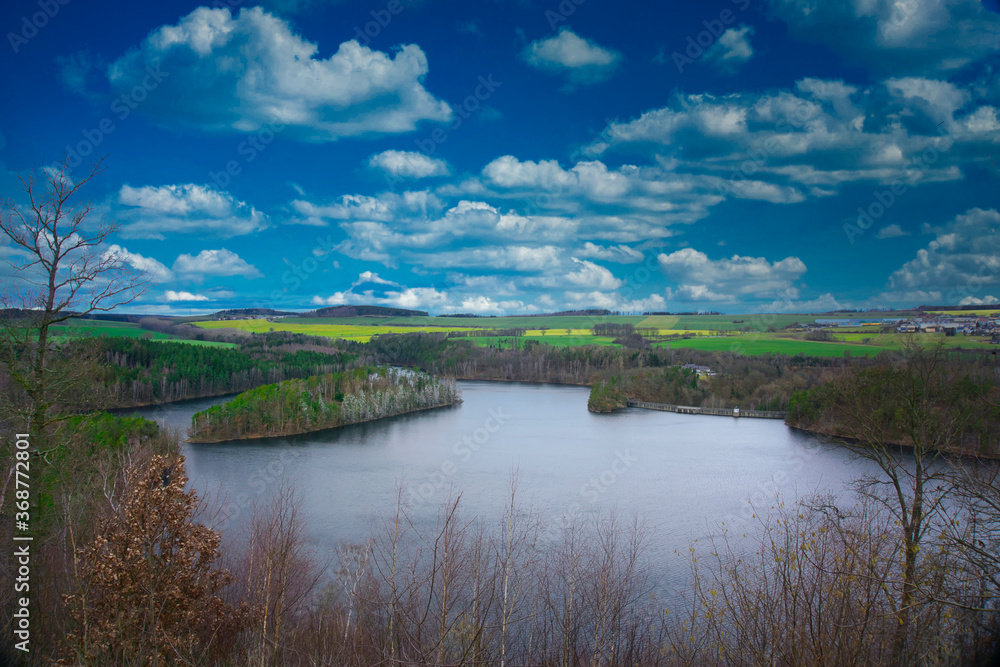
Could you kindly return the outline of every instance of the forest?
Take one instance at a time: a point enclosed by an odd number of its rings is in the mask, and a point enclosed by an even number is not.
[[[63,348],[54,363],[58,365],[87,367],[88,391],[80,393],[87,401],[86,408],[122,408],[240,392],[263,384],[343,370],[355,364],[358,355],[335,347],[319,345],[302,337],[265,335],[249,340],[234,349],[151,341],[135,338],[97,337],[72,341]]]
[[[201,442],[292,435],[358,423],[430,408],[451,405],[462,400],[454,380],[436,378],[425,373],[403,371],[383,367],[365,367],[261,386],[242,393],[231,400],[194,414],[190,441]]]
[[[794,393],[791,398],[787,423],[792,426],[838,438],[863,441],[873,438],[909,448],[922,447],[932,450],[977,457],[1000,458],[1000,378],[997,367],[986,356],[946,355],[940,349],[913,357],[920,360],[921,366],[905,365],[885,358],[849,374],[841,374],[817,386]],[[918,393],[903,391],[920,379],[922,390]],[[938,429],[929,431],[923,424],[932,418]]]

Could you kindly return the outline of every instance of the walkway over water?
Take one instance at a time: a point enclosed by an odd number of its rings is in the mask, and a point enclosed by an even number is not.
[[[673,405],[627,400],[628,407],[633,407],[686,414],[698,414],[737,417],[745,417],[769,419],[785,419],[789,413],[780,411],[768,411],[721,408],[714,408]]]

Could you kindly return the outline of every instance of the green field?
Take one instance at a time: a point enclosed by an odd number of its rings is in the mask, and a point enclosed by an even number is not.
[[[684,348],[718,352],[731,352],[747,355],[775,354],[815,356],[820,357],[841,357],[847,352],[854,356],[876,355],[879,351],[897,348],[871,345],[831,342],[820,342],[778,337],[773,334],[741,334],[730,336],[688,339],[657,344],[660,348]]]
[[[542,316],[480,317],[476,318],[423,316],[409,317],[286,318],[275,320],[281,323],[312,325],[321,324],[343,326],[405,327],[411,329],[423,329],[429,327],[462,328],[520,328],[532,330],[545,329],[591,329],[595,324],[608,323],[630,324],[640,327],[686,331],[738,331],[745,327],[751,327],[756,330],[767,330],[771,325],[779,329],[794,323],[814,323],[815,316],[790,314],[773,315],[749,314],[745,315],[679,315],[657,316]],[[195,322],[201,326],[209,322]]]
[[[146,338],[156,340],[170,339],[169,334],[144,330],[136,323],[93,320],[72,319],[52,327],[51,332],[58,337],[101,336]]]
[[[612,338],[606,337],[563,335],[550,334],[544,337],[501,337],[491,336],[463,338],[457,340],[468,340],[476,345],[486,347],[498,345],[506,349],[512,348],[512,341],[516,341],[520,347],[527,340],[557,347],[567,347],[593,345],[621,347],[613,342]]]
[[[567,329],[589,329],[600,323],[630,323],[636,325],[644,319],[642,316],[591,316],[487,317],[470,318],[458,317],[391,317],[387,318],[371,317],[325,318],[281,318],[278,322],[301,324],[321,324],[336,325],[419,328],[437,327],[467,329],[480,328]]]
[[[702,315],[652,316],[643,318],[637,326],[665,329],[727,331],[738,331],[748,326],[757,331],[765,331],[773,325],[777,330],[796,323],[803,324],[815,322],[816,316],[796,314],[746,314],[744,315]]]
[[[997,349],[986,339],[962,336],[881,334],[877,328],[832,330],[835,340],[831,342],[805,340],[800,334],[765,332],[759,330],[773,326],[778,329],[795,322],[804,323],[814,321],[812,316],[792,315],[752,315],[608,316],[457,318],[427,317],[284,318],[273,321],[262,319],[193,322],[204,329],[235,329],[257,333],[284,331],[367,343],[373,335],[424,332],[447,333],[480,329],[525,329],[525,335],[516,339],[508,336],[467,337],[477,346],[519,346],[528,340],[559,347],[591,345],[614,346],[613,338],[592,336],[589,331],[597,323],[627,323],[641,327],[657,329],[660,336],[691,334],[690,338],[653,341],[656,348],[684,348],[755,355],[770,353],[827,357],[875,355],[884,350],[900,350],[906,340],[916,340],[923,344],[940,343],[949,349]],[[181,340],[166,334],[143,330],[137,324],[88,320],[72,320],[52,330],[58,341],[83,336],[117,336],[142,337],[158,341],[232,347],[232,343]],[[755,327],[756,332],[739,332],[745,326]]]
[[[142,338],[158,342],[175,343],[182,343],[215,347],[237,347],[238,344],[212,341],[187,340],[161,332],[154,332],[143,329],[136,323],[94,320],[72,319],[56,325],[51,328],[51,334],[54,342],[59,343],[82,337],[95,337],[99,336],[116,337]]]
[[[314,318],[298,319],[288,318],[272,321],[262,319],[195,322],[197,326],[209,329],[234,329],[256,333],[276,332],[281,331],[362,342],[368,342],[373,335],[396,333],[431,332],[444,332],[469,330],[469,327],[448,328],[428,326],[405,327],[381,324],[377,326],[344,324],[343,321],[349,318],[336,318],[326,319]],[[330,324],[331,320],[337,324]]]
[[[915,339],[912,335],[888,334],[835,334],[836,342],[807,341],[782,334],[759,334],[750,333],[719,337],[696,338],[657,344],[657,347],[687,348],[723,352],[732,351],[748,355],[775,353],[793,356],[797,354],[822,357],[843,356],[846,351],[853,356],[875,355],[882,351],[899,351],[906,340],[913,339],[927,346],[940,343],[950,349],[997,349],[987,341],[979,338],[959,336],[948,337],[943,334],[917,334]],[[863,339],[869,339],[869,343],[862,343]]]
[[[954,317],[968,316],[985,317],[1000,317],[1000,311],[993,309],[959,310],[945,310],[927,311],[928,313],[935,314],[948,315]]]

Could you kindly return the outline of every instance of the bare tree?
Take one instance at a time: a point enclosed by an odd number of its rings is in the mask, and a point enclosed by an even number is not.
[[[904,350],[904,358],[897,362],[886,360],[866,369],[854,368],[835,382],[826,398],[837,432],[856,455],[875,464],[879,474],[868,476],[858,484],[862,492],[881,501],[889,511],[899,535],[903,555],[899,576],[895,613],[898,624],[895,649],[896,662],[905,662],[909,654],[908,643],[919,635],[920,629],[913,622],[920,610],[922,543],[931,531],[941,527],[941,509],[952,488],[948,466],[942,456],[947,452],[961,451],[980,407],[982,388],[965,382],[950,371],[945,352],[940,346],[927,349],[911,342]]]
[[[89,173],[77,180],[72,180],[66,161],[57,169],[44,169],[40,180],[33,173],[19,177],[27,201],[4,200],[0,209],[0,229],[13,244],[12,275],[0,299],[6,320],[0,334],[0,359],[14,384],[22,390],[26,400],[22,411],[36,448],[42,449],[45,442],[45,430],[54,420],[52,410],[67,388],[55,374],[49,363],[52,350],[53,326],[74,317],[111,309],[131,302],[145,290],[147,280],[129,265],[121,254],[108,251],[103,247],[109,235],[118,229],[114,223],[91,220],[92,203],[79,203],[83,188],[103,171],[103,158],[94,163]]]

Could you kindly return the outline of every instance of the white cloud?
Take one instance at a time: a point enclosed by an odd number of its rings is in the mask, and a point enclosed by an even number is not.
[[[381,170],[387,175],[398,178],[417,179],[439,176],[445,176],[449,174],[448,164],[443,160],[429,157],[419,152],[388,150],[369,157],[368,164],[370,168]]]
[[[982,306],[995,305],[1000,303],[1000,299],[991,295],[989,295],[982,298],[972,297],[974,296],[968,296],[963,299],[957,304],[963,306]]]
[[[244,8],[234,17],[229,10],[200,7],[181,19],[176,25],[165,25],[151,32],[142,43],[109,65],[108,78],[116,97],[142,86],[149,93],[139,109],[165,123],[180,123],[208,130],[255,132],[266,128],[312,141],[330,141],[349,136],[411,132],[420,121],[448,121],[451,117],[451,107],[431,95],[421,83],[428,70],[427,58],[418,45],[401,46],[393,55],[370,49],[353,40],[342,43],[334,54],[325,59],[317,59],[318,47],[294,33],[288,23],[258,7]]]
[[[643,253],[638,250],[623,244],[605,247],[593,243],[588,241],[584,245],[583,249],[577,253],[580,257],[599,259],[620,263],[634,263],[641,262],[644,257]]]
[[[117,202],[122,223],[120,234],[125,238],[146,238],[163,239],[167,233],[192,233],[229,238],[262,230],[267,227],[267,217],[247,203],[235,199],[231,194],[200,185],[187,184],[179,185],[132,187],[124,184],[118,193]]]
[[[737,28],[731,28],[725,31],[705,54],[705,59],[724,70],[733,72],[752,57],[754,52],[749,39],[754,32],[752,26],[741,26]]]
[[[612,290],[620,288],[624,283],[613,275],[610,270],[586,260],[580,260],[574,257],[570,260],[579,268],[566,273],[566,280],[576,286],[593,288],[601,290]]]
[[[656,161],[675,178],[700,176],[714,179],[721,195],[759,198],[777,203],[794,203],[806,196],[825,197],[836,194],[836,187],[848,183],[905,184],[909,186],[962,179],[962,168],[995,146],[996,133],[990,131],[996,121],[995,106],[987,104],[974,87],[961,88],[949,82],[919,77],[901,77],[860,89],[841,82],[808,78],[798,81],[793,91],[746,92],[719,96],[704,94],[679,94],[668,107],[646,111],[632,120],[610,123],[599,139],[584,150],[589,157],[614,151],[631,157],[638,153]]]
[[[567,28],[562,28],[556,36],[534,41],[525,48],[523,55],[526,62],[537,69],[550,73],[566,75],[570,85],[583,85],[596,83],[607,80],[614,71],[621,59],[621,54],[613,50],[599,46],[595,42],[582,38]]]
[[[152,282],[157,283],[169,282],[175,278],[172,271],[156,259],[145,257],[139,254],[130,252],[124,247],[114,244],[109,247],[103,254],[105,258],[116,256],[119,261],[147,274]]]
[[[756,308],[757,312],[768,313],[817,313],[828,312],[845,309],[850,306],[839,301],[829,292],[814,299],[808,300],[802,300],[780,299]]]
[[[936,300],[937,305],[961,303],[964,299],[977,298],[988,290],[995,290],[1000,284],[1000,215],[997,211],[974,208],[956,217],[941,227],[932,229],[935,236],[925,247],[919,250],[914,258],[892,273],[887,284],[887,292],[876,299],[887,301],[928,303]]]
[[[667,294],[670,298],[687,301],[734,301],[740,298],[794,297],[797,293],[795,283],[808,269],[798,257],[789,257],[773,263],[762,257],[743,257],[736,255],[728,259],[712,260],[704,253],[690,248],[685,248],[669,254],[659,254],[658,261],[661,269],[666,276],[678,282],[680,286]]]
[[[197,294],[186,291],[181,291],[167,290],[163,295],[162,300],[168,303],[175,302],[185,302],[208,301],[209,297],[201,294]]]
[[[969,100],[971,96],[969,92],[961,89],[949,82],[918,77],[888,79],[885,83],[886,89],[893,95],[925,111],[930,118],[936,121],[952,121],[956,111],[964,106]]]
[[[181,254],[174,262],[173,271],[183,277],[192,280],[199,281],[206,277],[217,277],[240,276],[248,278],[258,278],[263,276],[258,269],[241,258],[237,254],[223,248],[215,250],[203,250],[197,255]]]
[[[365,271],[360,274],[354,284],[356,286],[367,283],[371,283],[387,285],[398,286],[398,283],[383,279],[376,273],[369,271]]]
[[[593,307],[625,312],[636,312],[661,311],[665,309],[666,301],[663,296],[653,294],[645,298],[629,300],[624,298],[617,292],[604,292],[596,290],[588,292],[567,291],[563,294],[567,300],[568,304],[576,308],[589,308]]]
[[[407,287],[397,291],[388,291],[381,295],[376,295],[371,289],[357,293],[351,291],[337,292],[327,297],[316,296],[312,297],[312,304],[319,306],[331,306],[351,304],[379,305],[411,309],[428,309],[441,308],[447,303],[448,297],[447,293],[431,288],[420,287],[416,288]]]
[[[881,239],[896,238],[910,235],[909,232],[904,231],[898,224],[890,224],[880,229],[876,235],[876,238]]]
[[[512,300],[496,301],[488,296],[478,295],[465,298],[461,301],[460,306],[451,308],[449,310],[468,312],[479,314],[503,314],[521,312],[529,309],[521,300]]]
[[[792,36],[824,44],[856,63],[878,72],[942,72],[956,70],[996,52],[996,35],[1000,29],[1000,16],[989,11],[978,2],[967,0],[904,1],[900,0],[856,0],[841,2],[827,2],[820,0],[769,0],[769,10],[790,25]]]
[[[303,200],[296,200],[290,203],[292,208],[298,216],[289,221],[292,223],[326,227],[332,221],[340,221],[353,219],[368,221],[389,221],[416,216],[422,216],[439,212],[444,209],[444,205],[437,196],[428,192],[408,192],[399,194],[385,192],[376,196],[358,195],[344,195],[329,203],[318,204]]]
[[[559,264],[560,249],[553,246],[532,247],[528,246],[509,246],[505,247],[485,247],[454,250],[444,250],[421,256],[425,266],[436,268],[468,267],[525,272],[536,272],[545,271]]]

